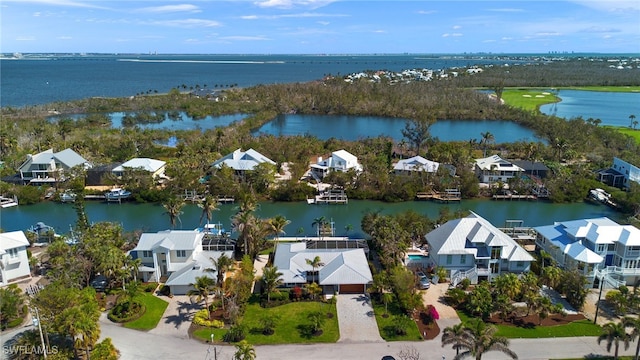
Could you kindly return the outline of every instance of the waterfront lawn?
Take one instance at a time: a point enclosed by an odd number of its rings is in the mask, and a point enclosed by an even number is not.
[[[278,344],[329,343],[336,342],[339,338],[339,331],[336,306],[335,304],[311,301],[294,302],[270,308],[264,308],[260,306],[258,297],[253,296],[247,305],[241,324],[246,330],[246,340],[253,345]],[[322,335],[315,336],[308,333],[310,322],[308,313],[319,311],[325,314],[330,314],[322,326]],[[227,329],[203,329],[194,331],[195,336],[205,341],[210,339],[210,334],[214,333],[214,339],[218,342],[222,340]],[[270,316],[277,319],[274,335],[263,335],[260,320],[266,316]]]
[[[562,87],[559,89],[576,90],[590,91],[611,92],[640,92],[640,86],[585,86],[581,87]]]
[[[145,293],[138,296],[138,300],[143,303],[146,309],[145,313],[139,318],[123,325],[127,328],[141,330],[150,330],[156,327],[163,315],[168,305],[167,302],[150,293]]]
[[[593,336],[599,336],[602,332],[601,327],[588,320],[578,320],[565,325],[551,326],[536,326],[532,328],[526,328],[507,325],[495,325],[498,330],[496,335],[508,338],[541,338],[564,337]],[[467,323],[471,317],[461,311],[457,311],[460,318],[463,323]]]
[[[636,129],[634,129],[627,127],[611,127],[613,128],[619,132],[630,136],[634,139],[637,144],[640,144],[640,128]]]
[[[537,111],[541,105],[552,103],[560,101],[560,99],[550,93],[548,89],[524,89],[521,88],[517,89],[506,89],[503,91],[502,98],[507,105],[533,111]]]
[[[422,340],[423,338],[420,333],[417,325],[414,320],[407,321],[406,335],[397,335],[394,330],[394,324],[397,318],[404,315],[400,308],[393,302],[388,304],[388,316],[385,318],[385,305],[374,300],[373,306],[380,335],[385,341],[413,341]]]

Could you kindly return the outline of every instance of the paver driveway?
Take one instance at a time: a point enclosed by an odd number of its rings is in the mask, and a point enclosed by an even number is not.
[[[339,342],[382,342],[383,340],[380,336],[372,305],[368,296],[360,294],[338,294],[337,297],[337,312],[339,324],[340,336]]]

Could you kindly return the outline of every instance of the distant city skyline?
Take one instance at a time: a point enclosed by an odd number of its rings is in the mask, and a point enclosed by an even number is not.
[[[463,1],[450,0],[426,1],[247,0],[171,0],[111,1],[89,0],[0,0],[0,51],[4,53],[135,53],[208,54],[317,54],[436,53],[640,53],[640,1],[599,0]]]

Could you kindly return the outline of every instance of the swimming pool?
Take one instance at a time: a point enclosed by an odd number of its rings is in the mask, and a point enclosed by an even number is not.
[[[409,260],[419,260],[417,261],[423,260],[427,258],[428,257],[423,255],[417,254],[409,254],[408,257]]]

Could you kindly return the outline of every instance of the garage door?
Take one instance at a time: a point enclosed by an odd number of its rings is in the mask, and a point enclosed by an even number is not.
[[[364,284],[345,284],[339,286],[339,293],[344,294],[356,294],[356,293],[360,294],[364,293]]]

